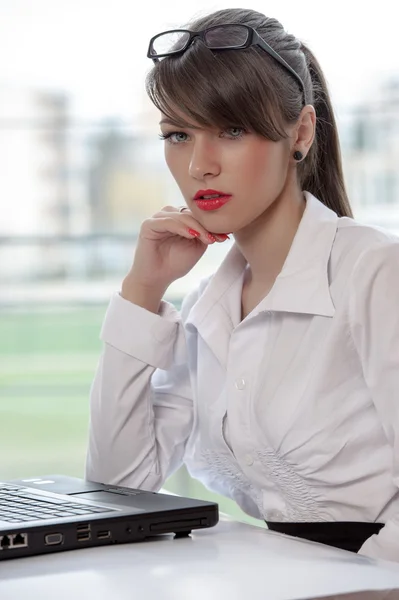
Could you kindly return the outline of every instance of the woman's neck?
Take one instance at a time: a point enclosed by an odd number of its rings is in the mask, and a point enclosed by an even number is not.
[[[284,264],[302,217],[305,207],[305,200],[303,194],[298,188],[292,190],[285,190],[281,195],[257,220],[235,234],[235,242],[248,263],[248,271],[247,284],[260,289],[265,287],[265,295],[271,289]]]

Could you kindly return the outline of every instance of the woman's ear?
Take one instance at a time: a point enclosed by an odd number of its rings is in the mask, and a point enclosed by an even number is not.
[[[292,141],[292,153],[296,155],[293,160],[301,160],[306,157],[306,156],[309,151],[315,137],[316,119],[316,115],[314,107],[311,105],[307,105],[302,110],[294,129]],[[298,158],[300,152],[301,158]]]

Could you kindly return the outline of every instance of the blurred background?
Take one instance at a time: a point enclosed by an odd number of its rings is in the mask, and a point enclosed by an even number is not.
[[[149,38],[162,30],[182,26],[193,16],[221,8],[240,7],[242,2],[212,2],[196,0],[153,1],[136,9],[130,0],[0,0],[0,469],[0,479],[58,473],[83,476],[88,420],[88,401],[90,386],[100,351],[99,332],[107,304],[131,263],[141,221],[166,204],[181,205],[180,195],[163,162],[163,144],[158,138],[158,115],[144,95],[144,78],[152,63],[145,57]],[[286,28],[309,45],[324,68],[337,112],[347,184],[356,219],[399,232],[399,54],[396,47],[397,32],[396,5],[390,0],[372,2],[366,12],[363,2],[337,0],[321,12],[319,0],[252,1],[250,7],[280,20]],[[204,276],[213,272],[229,247],[225,244],[210,248],[197,267],[169,290],[168,299],[179,306],[184,294]],[[220,501],[222,510],[242,516],[232,503],[210,494],[181,469],[165,486],[172,491],[199,497],[213,497]]]

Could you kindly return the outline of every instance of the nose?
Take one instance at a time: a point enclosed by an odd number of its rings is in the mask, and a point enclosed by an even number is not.
[[[215,145],[209,140],[201,139],[197,138],[194,143],[189,168],[189,173],[191,177],[199,180],[203,180],[207,178],[216,176],[220,174],[220,161],[216,153]]]

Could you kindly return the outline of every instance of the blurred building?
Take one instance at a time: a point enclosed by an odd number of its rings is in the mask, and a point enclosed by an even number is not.
[[[0,194],[7,209],[0,220],[0,281],[31,280],[54,278],[83,278],[124,270],[133,253],[133,244],[142,221],[166,204],[181,204],[180,193],[164,165],[163,146],[157,135],[157,120],[140,118],[137,124],[109,120],[93,123],[84,123],[70,118],[68,98],[65,94],[25,88],[3,86],[0,92]],[[125,242],[121,244],[117,235],[125,235]],[[131,248],[128,255],[126,247],[130,242]]]
[[[340,128],[343,148],[344,167],[350,198],[357,218],[394,231],[399,234],[399,79],[391,79],[374,92],[373,97],[366,100],[345,118]]]
[[[68,99],[66,94],[28,88],[9,86],[1,86],[0,91],[0,193],[3,209],[0,221],[0,235],[3,239],[3,243],[0,247],[1,257],[1,275],[12,277],[24,276],[32,279],[46,265],[45,271],[49,274],[58,269],[57,248],[49,253],[44,246],[20,244],[20,237],[44,235],[62,235],[71,230],[71,214],[68,181],[68,142],[67,138],[68,116]],[[5,247],[4,237],[8,237],[10,246]]]
[[[68,115],[68,98],[63,94],[25,88],[2,86],[0,90],[0,194],[9,209],[2,216],[0,223],[0,235],[38,234],[48,232],[61,234],[69,231],[70,221],[70,211],[68,191],[66,183],[68,154],[67,137]]]
[[[160,154],[162,148],[159,142],[151,156],[149,149],[157,139],[144,131],[138,131],[115,123],[106,125],[103,130],[93,135],[90,143],[92,159],[89,171],[90,207],[91,232],[104,232],[137,233],[143,220],[156,212],[168,202],[170,182]]]

